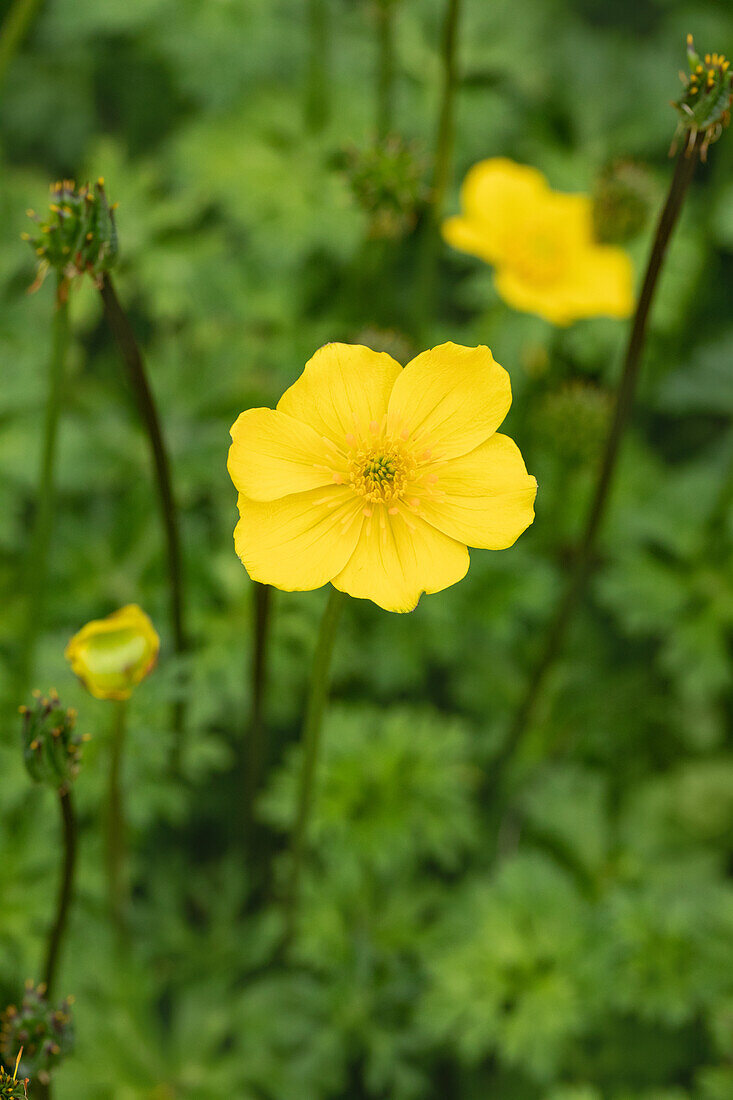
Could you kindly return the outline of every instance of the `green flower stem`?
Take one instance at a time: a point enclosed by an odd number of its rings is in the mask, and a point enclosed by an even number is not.
[[[154,466],[166,546],[170,595],[171,630],[176,654],[181,657],[187,650],[185,622],[183,571],[178,513],[173,492],[170,463],[155,399],[148,380],[142,355],[133,330],[119,301],[110,274],[106,273],[102,279],[101,294],[107,321],[120,350],[135,398],[141,420],[146,430]],[[173,770],[177,771],[180,763],[184,725],[184,703],[177,699],[173,713],[173,727],[175,735],[172,757]]]
[[[329,72],[330,60],[330,36],[328,0],[308,0],[307,18],[308,22],[309,50],[308,66],[305,95],[305,119],[308,129],[315,133],[322,131],[328,123],[330,108]]]
[[[73,894],[77,849],[77,829],[73,798],[70,790],[62,789],[58,792],[62,823],[64,854],[62,872],[58,896],[55,921],[50,931],[43,980],[46,987],[46,996],[50,1000],[53,996],[61,949],[68,921],[68,916]]]
[[[127,712],[127,700],[119,700],[114,703],[114,716],[110,752],[110,763],[108,784],[106,853],[107,859],[108,901],[110,918],[120,946],[126,938],[126,914],[127,892],[125,867],[126,857],[126,829],[123,793],[122,772]]]
[[[243,788],[245,845],[249,848],[253,825],[254,805],[261,783],[266,757],[266,732],[264,720],[265,697],[267,685],[267,664],[273,593],[271,586],[255,582],[253,589],[254,617],[253,647],[251,673],[251,689],[252,699],[250,729],[245,742]]]
[[[455,121],[455,95],[458,83],[457,45],[461,10],[461,0],[448,0],[443,28],[441,53],[442,61],[442,87],[435,148],[431,200],[419,250],[418,261],[416,304],[416,331],[418,335],[423,331],[433,311],[435,293],[440,236],[440,225],[452,170]]]
[[[4,81],[10,66],[27,33],[39,6],[39,0],[15,0],[0,30],[0,87]]]
[[[567,630],[591,572],[598,533],[608,505],[621,442],[631,414],[640,369],[648,318],[664,259],[698,160],[700,144],[698,140],[687,157],[682,153],[678,158],[667,198],[658,223],[628,342],[623,368],[617,391],[614,412],[585,526],[566,587],[546,634],[540,657],[501,750],[494,763],[492,787],[496,788],[508,763],[519,750],[547,677],[561,654]]]
[[[345,600],[345,595],[332,586],[323,616],[316,645],[302,735],[302,763],[295,820],[291,840],[291,856],[290,875],[285,898],[285,946],[289,945],[296,931],[300,881],[303,859],[306,846],[308,825],[313,798],[314,784],[320,744],[321,727],[329,689],[331,661],[335,642],[337,628]]]
[[[386,138],[392,129],[393,119],[394,75],[395,66],[394,55],[394,0],[376,0],[375,16],[377,21],[378,57],[376,98],[377,110],[377,134],[380,139]]]
[[[49,549],[54,517],[56,493],[55,474],[58,428],[63,395],[65,367],[69,344],[69,315],[66,287],[60,278],[57,283],[52,330],[52,349],[49,367],[48,386],[43,432],[43,439],[38,486],[36,511],[27,562],[27,612],[20,649],[17,692],[18,697],[25,697],[32,672],[38,636],[43,624]]]

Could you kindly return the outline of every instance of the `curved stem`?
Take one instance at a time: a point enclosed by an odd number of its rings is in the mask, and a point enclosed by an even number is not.
[[[376,0],[376,14],[379,55],[378,59],[376,96],[377,110],[377,134],[379,139],[386,139],[392,128],[394,78],[394,0]]]
[[[43,440],[38,485],[36,510],[27,562],[27,613],[20,650],[17,692],[19,697],[25,696],[32,672],[38,635],[43,625],[43,614],[46,590],[48,556],[56,501],[55,467],[56,463],[58,428],[63,395],[65,366],[69,344],[69,316],[66,286],[60,277],[57,282],[54,314],[52,326],[52,349],[49,366],[48,389],[44,421]]]
[[[322,723],[329,688],[331,663],[337,628],[345,599],[344,594],[332,587],[321,623],[315,650],[302,735],[302,760],[296,814],[291,840],[291,860],[290,877],[285,898],[285,915],[286,919],[285,946],[290,943],[296,931],[300,878],[307,837],[307,832],[312,802]]]
[[[591,571],[596,540],[608,503],[622,438],[630,417],[639,374],[648,318],[666,252],[697,163],[700,146],[697,142],[688,155],[680,154],[664,207],[660,216],[630,333],[621,376],[617,391],[614,412],[585,526],[567,585],[547,632],[541,654],[503,746],[494,764],[493,786],[508,762],[517,752],[533,714],[547,676],[561,653],[567,629]]]
[[[4,81],[11,63],[22,43],[39,6],[40,0],[15,0],[0,30],[0,87]]]
[[[442,36],[442,89],[435,148],[431,202],[419,249],[416,299],[417,311],[417,332],[423,329],[434,305],[437,268],[440,224],[452,169],[454,138],[455,93],[458,83],[457,49],[461,4],[461,0],[447,0],[447,5]]]
[[[56,910],[56,917],[49,936],[43,979],[46,987],[46,996],[50,1002],[53,995],[61,948],[68,920],[68,916],[73,893],[77,848],[77,826],[72,796],[70,790],[63,789],[58,792],[62,822],[64,857]]]
[[[255,582],[253,591],[254,613],[254,640],[251,671],[252,695],[251,722],[245,745],[243,787],[245,843],[249,842],[253,826],[254,804],[261,782],[266,755],[266,743],[264,717],[264,708],[267,683],[267,660],[273,593],[271,586]]]
[[[112,732],[108,786],[107,821],[107,868],[109,913],[120,946],[124,942],[126,933],[126,887],[125,876],[126,832],[122,780],[122,768],[126,726],[127,700],[119,700],[114,704],[115,710]]]
[[[110,274],[105,273],[100,288],[106,319],[116,340],[127,370],[128,379],[133,391],[141,420],[146,430],[155,472],[166,546],[170,595],[171,630],[176,654],[180,656],[187,651],[187,643],[184,616],[183,572],[178,512],[175,503],[168,453],[154,396],[149,384],[142,355],[133,330],[116,294]],[[180,762],[184,721],[184,703],[179,699],[174,705],[173,726],[176,736],[173,748],[173,764],[176,771]]]

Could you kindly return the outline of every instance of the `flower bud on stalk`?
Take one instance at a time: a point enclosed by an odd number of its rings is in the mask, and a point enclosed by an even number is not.
[[[29,981],[20,1006],[10,1005],[0,1017],[0,1054],[5,1062],[16,1065],[16,1071],[43,1084],[48,1084],[51,1072],[73,1051],[75,1038],[71,1015],[72,998],[68,997],[55,1008],[47,1001],[45,986],[35,986]],[[24,1093],[7,1092],[7,1097],[24,1096]],[[1,1091],[4,1081],[0,1076],[0,1099],[6,1095]]]
[[[33,293],[41,286],[49,270],[55,270],[59,276],[64,294],[68,294],[68,287],[75,278],[88,272],[99,288],[104,274],[115,265],[118,255],[118,241],[114,218],[115,204],[109,205],[104,188],[104,180],[100,177],[93,189],[87,184],[77,190],[73,180],[64,180],[51,185],[51,201],[47,218],[43,220],[31,210],[27,211],[38,227],[37,233],[24,233],[23,238],[30,244],[39,260],[37,277],[30,289]]]
[[[593,207],[592,211],[594,235],[598,243],[621,245],[633,240],[645,229],[652,208],[657,198],[655,186],[649,173],[643,166],[627,160],[615,162],[605,167],[597,179],[592,193]]]
[[[23,720],[22,732],[24,761],[29,774],[34,782],[45,784],[58,791],[67,790],[79,771],[81,744],[89,738],[76,733],[76,711],[62,707],[57,693],[53,691],[46,697],[36,690],[32,705],[19,707]]]
[[[683,95],[671,105],[681,114],[670,152],[673,155],[676,151],[678,138],[686,134],[685,147],[686,155],[692,152],[698,137],[702,135],[700,147],[700,159],[705,161],[709,145],[718,140],[724,128],[729,126],[733,99],[733,72],[730,68],[730,61],[721,53],[706,54],[703,59],[696,53],[692,34],[687,35],[688,75],[680,71],[680,78],[684,86]]]
[[[370,218],[369,236],[374,239],[398,239],[414,228],[419,210],[427,198],[427,190],[423,182],[423,165],[413,146],[395,134],[386,138],[365,149],[353,148],[346,151],[344,158],[344,169],[355,199]]]

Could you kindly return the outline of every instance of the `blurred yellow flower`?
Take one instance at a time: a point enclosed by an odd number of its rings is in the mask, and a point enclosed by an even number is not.
[[[486,347],[469,348],[447,343],[417,356],[404,369],[388,355],[360,345],[331,343],[318,350],[294,385],[286,391],[275,410],[260,408],[243,412],[233,426],[228,470],[239,493],[235,548],[252,579],[286,590],[308,590],[332,582],[337,589],[395,612],[412,611],[423,592],[438,592],[463,578],[470,564],[466,545],[492,549],[509,548],[532,521],[537,481],[528,475],[518,447],[507,436],[495,433],[512,404],[509,377]]]
[[[462,215],[448,218],[443,224],[443,235],[448,244],[495,265],[494,283],[500,295],[512,308],[536,314],[556,325],[567,325],[578,319],[595,316],[628,317],[633,309],[633,272],[629,257],[621,248],[598,244],[593,237],[591,199],[586,195],[554,192],[540,171],[500,157],[479,162],[468,172],[461,190]]]
[[[133,688],[146,677],[156,664],[161,641],[149,617],[136,604],[128,605],[104,618],[87,623],[68,643],[64,653],[73,671],[95,698],[118,700],[129,698]]]

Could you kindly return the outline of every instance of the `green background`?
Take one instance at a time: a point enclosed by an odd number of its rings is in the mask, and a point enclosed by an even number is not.
[[[82,826],[79,885],[58,991],[76,994],[77,1051],[56,1076],[56,1100],[335,1100],[729,1100],[733,1095],[733,759],[730,734],[733,613],[733,134],[725,134],[698,172],[655,301],[640,390],[591,586],[523,748],[505,778],[506,807],[497,836],[485,780],[538,653],[583,520],[628,326],[594,319],[561,331],[500,303],[487,266],[441,246],[436,304],[418,337],[415,320],[419,235],[408,218],[401,236],[378,242],[344,168],[344,148],[367,148],[374,135],[377,39],[374,9],[366,0],[330,0],[319,63],[324,97],[320,129],[307,124],[305,102],[313,48],[307,3],[290,0],[48,0],[0,88],[0,552],[3,719],[0,731],[0,999],[16,1001],[25,978],[37,978],[55,894],[60,842],[53,795],[32,787],[22,768],[10,675],[25,607],[20,584],[36,488],[53,296],[50,282],[29,298],[34,256],[20,240],[26,206],[44,209],[50,179],[104,177],[118,210],[121,257],[117,286],[145,351],[169,442],[182,518],[193,651],[186,665],[188,729],[183,778],[169,778],[170,702],[180,670],[171,654],[159,519],[144,437],[91,281],[71,293],[73,336],[63,411],[47,614],[34,683],[58,689],[92,737],[76,787]],[[349,600],[339,637],[298,939],[288,969],[267,964],[280,925],[277,905],[255,904],[241,833],[241,758],[250,705],[251,585],[233,550],[236,497],[225,468],[229,426],[244,407],[273,404],[319,345],[332,339],[368,342],[402,359],[443,340],[488,345],[510,374],[516,399],[506,425],[540,484],[535,525],[506,553],[474,552],[467,579],[401,617]],[[656,209],[672,174],[668,150],[688,30],[703,51],[733,49],[733,13],[722,1],[464,0],[460,30],[455,162],[446,211],[456,211],[458,182],[476,160],[502,154],[540,167],[557,189],[590,191],[609,162],[628,157],[640,165]],[[151,614],[164,640],[159,669],[134,693],[125,766],[133,876],[132,949],[118,959],[105,917],[101,829],[112,706],[85,695],[62,659],[66,640],[87,621],[134,600]],[[269,700],[270,768],[259,810],[278,879],[294,801],[298,734],[309,664],[325,593],[276,594]],[[429,182],[440,87],[442,0],[395,0],[394,130],[410,142]],[[654,220],[630,246],[639,280]]]

